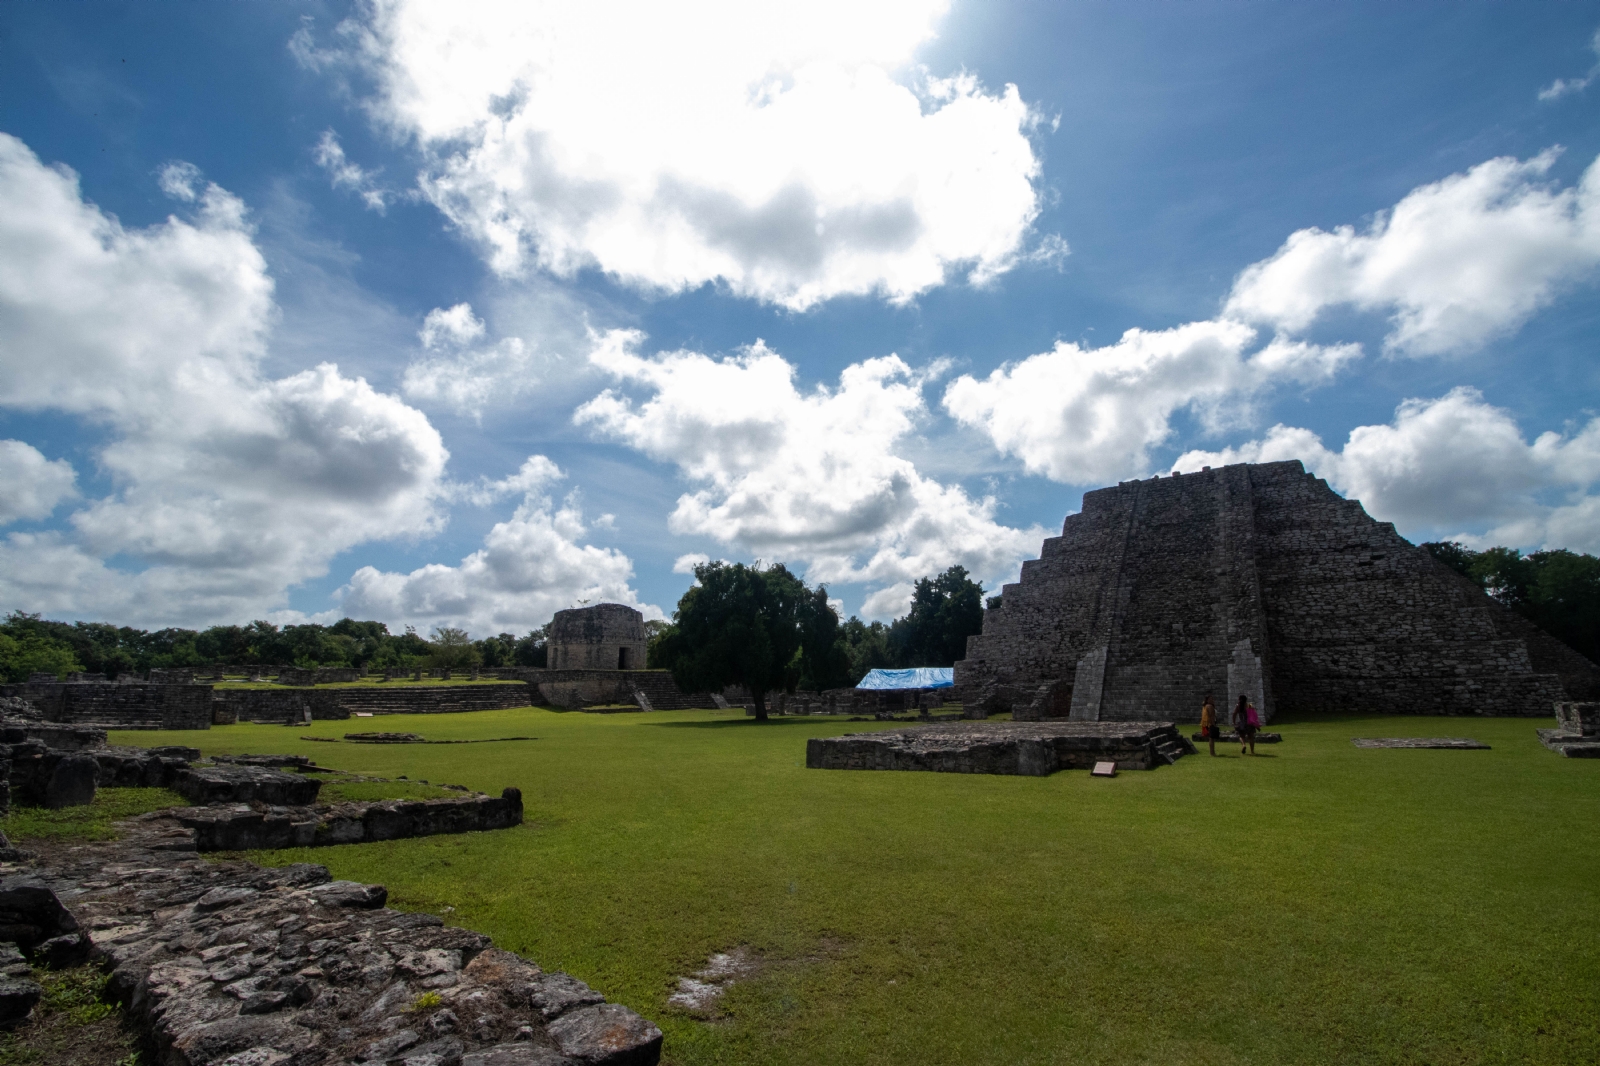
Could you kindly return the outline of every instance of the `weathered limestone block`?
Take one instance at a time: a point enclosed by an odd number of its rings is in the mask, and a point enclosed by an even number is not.
[[[100,779],[100,766],[92,755],[84,753],[73,753],[59,760],[53,770],[45,789],[45,807],[52,809],[89,805],[93,802]]]
[[[30,952],[51,939],[79,932],[78,922],[43,879],[25,874],[13,874],[0,878],[0,942],[13,943],[26,952]]]
[[[580,1062],[597,1066],[649,1066],[659,1060],[663,1034],[653,1024],[625,1007],[615,1004],[600,1004],[565,1014],[548,1026],[549,1035],[554,1038],[562,1053]]]
[[[26,1019],[42,995],[42,989],[32,978],[31,966],[14,943],[0,943],[0,1028],[10,1028]]]
[[[313,803],[321,786],[317,779],[258,766],[212,766],[186,769],[177,774],[171,787],[196,805],[257,802],[274,805],[299,806]]]

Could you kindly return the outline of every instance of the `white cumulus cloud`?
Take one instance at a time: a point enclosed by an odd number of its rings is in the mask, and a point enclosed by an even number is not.
[[[673,4],[604,0],[585,4],[531,5],[489,0],[377,0],[341,28],[342,47],[320,51],[302,29],[291,48],[312,69],[363,67],[378,86],[365,104],[378,125],[417,144],[427,160],[418,182],[422,193],[480,246],[495,271],[515,276],[530,264],[562,276],[593,267],[644,290],[676,292],[714,282],[742,295],[800,310],[837,295],[877,293],[902,302],[962,271],[979,284],[1017,263],[1038,208],[1038,162],[1029,139],[1038,118],[1011,86],[992,92],[967,73],[935,78],[913,64],[917,47],[931,38],[949,0],[710,0]],[[1044,262],[1060,259],[1066,243],[1046,240],[1037,253]]]
[[[658,606],[641,603],[629,583],[634,570],[627,556],[613,549],[578,543],[587,530],[581,510],[571,497],[558,506],[545,490],[563,476],[555,464],[542,455],[530,456],[516,475],[491,484],[495,491],[522,491],[525,497],[510,518],[493,526],[481,547],[454,566],[431,564],[406,573],[384,572],[370,566],[360,568],[340,592],[337,614],[381,620],[393,626],[409,623],[459,626],[479,635],[503,631],[522,632],[546,623],[555,611],[587,602],[621,602],[640,608],[647,618],[664,617]]]
[[[1476,389],[1461,387],[1433,400],[1409,399],[1400,405],[1391,424],[1356,427],[1340,450],[1331,450],[1310,430],[1277,424],[1262,439],[1219,451],[1190,451],[1174,465],[1185,471],[1231,463],[1298,459],[1350,498],[1360,499],[1370,514],[1408,528],[1441,532],[1483,530],[1456,534],[1474,542],[1522,547],[1558,546],[1590,551],[1600,550],[1600,499],[1589,494],[1600,479],[1600,418],[1569,435],[1547,430],[1529,444],[1509,413],[1487,403]]]
[[[944,393],[944,407],[958,422],[984,430],[999,450],[1019,458],[1029,472],[1067,483],[1103,483],[1148,472],[1151,450],[1171,439],[1173,414],[1186,409],[1214,429],[1248,421],[1253,395],[1281,381],[1320,384],[1361,353],[1355,345],[1325,347],[1277,339],[1251,354],[1257,330],[1235,321],[1200,321],[1162,331],[1129,330],[1114,344],[1095,349],[1059,341],[1054,349],[996,369],[983,380],[966,374],[951,382]]]
[[[470,304],[462,303],[447,309],[436,308],[428,314],[418,337],[429,354],[410,363],[403,374],[402,389],[408,397],[422,404],[436,403],[477,417],[490,405],[508,402],[536,387],[540,380],[540,369],[529,346],[519,337],[505,337],[490,345],[476,345],[486,334],[486,324],[474,315]]]
[[[646,358],[632,351],[643,339],[631,331],[613,331],[600,338],[590,358],[599,369],[650,394],[641,404],[619,390],[608,390],[578,408],[574,421],[658,459],[674,463],[696,489],[681,496],[668,520],[670,531],[737,545],[760,559],[804,564],[810,581],[897,584],[930,575],[958,562],[987,582],[1012,577],[1021,559],[1036,554],[1045,530],[1010,528],[994,520],[996,502],[922,476],[910,461],[895,454],[896,446],[926,413],[921,393],[923,379],[895,355],[873,359],[846,368],[836,387],[796,388],[794,366],[759,342],[726,359],[683,350]]]
[[[1325,310],[1340,306],[1391,314],[1392,328],[1384,343],[1390,351],[1415,357],[1469,351],[1512,331],[1565,290],[1592,276],[1600,260],[1600,160],[1590,165],[1577,187],[1554,189],[1543,179],[1559,153],[1552,149],[1524,162],[1502,156],[1415,190],[1361,231],[1346,225],[1329,232],[1316,228],[1295,231],[1275,255],[1242,271],[1227,300],[1223,313],[1242,320],[1264,322],[1294,333],[1308,328]]]
[[[49,460],[33,446],[19,440],[0,440],[0,526],[21,520],[46,518],[61,501],[77,495],[76,474],[70,462],[63,460]]]
[[[0,602],[22,608],[148,624],[236,621],[283,604],[289,586],[325,572],[330,557],[363,541],[424,533],[437,527],[447,451],[424,414],[327,364],[279,379],[265,378],[259,367],[274,314],[273,286],[239,200],[180,163],[164,168],[159,183],[193,214],[133,230],[83,199],[72,171],[43,165],[19,139],[0,137],[0,405],[16,409],[58,411],[96,421],[110,436],[96,457],[116,485],[110,495],[84,501],[63,533],[11,534],[0,547]]]

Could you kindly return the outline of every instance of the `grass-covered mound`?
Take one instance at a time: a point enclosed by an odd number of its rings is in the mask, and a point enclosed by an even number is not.
[[[1561,759],[1537,744],[1534,720],[1357,719],[1275,724],[1287,739],[1253,757],[1187,757],[1174,766],[1100,781],[1078,771],[1037,778],[805,770],[805,738],[875,727],[806,717],[755,724],[736,710],[590,716],[522,710],[385,718],[383,727],[451,740],[527,734],[538,740],[462,745],[364,745],[303,742],[298,735],[340,736],[349,723],[320,721],[307,729],[241,725],[201,733],[121,734],[116,742],[197,744],[209,751],[299,751],[345,771],[523,791],[528,822],[515,830],[255,856],[264,862],[326,862],[339,877],[386,883],[394,905],[443,913],[552,969],[565,969],[661,1024],[669,1063],[1594,1063],[1600,1046],[1600,763]],[[666,1004],[679,976],[700,970],[710,954],[746,944],[763,965],[725,995],[719,1020],[699,1021]],[[1352,736],[1470,734],[1493,751],[1356,750]]]

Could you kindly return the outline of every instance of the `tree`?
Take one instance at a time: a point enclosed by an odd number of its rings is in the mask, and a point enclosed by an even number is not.
[[[889,628],[879,621],[865,623],[853,616],[840,627],[840,639],[845,648],[850,664],[850,669],[847,684],[856,685],[872,669],[891,667],[894,661],[890,653],[888,641]]]
[[[766,694],[783,688],[792,691],[799,678],[803,623],[810,612],[810,595],[804,584],[780,564],[765,570],[717,561],[695,566],[696,584],[679,599],[672,632],[662,635],[658,660],[668,665],[679,688],[685,691],[716,691],[733,684],[744,686],[751,694],[758,722],[767,720]]]
[[[890,650],[898,666],[950,666],[965,656],[967,637],[981,632],[984,590],[980,584],[972,581],[964,567],[953,565],[937,577],[919,579],[915,584],[910,612],[892,624],[889,636]]]
[[[1531,620],[1592,661],[1600,662],[1600,558],[1559,549],[1534,553],[1526,558],[1534,575],[1526,590],[1527,605],[1523,612]]]
[[[819,586],[808,598],[802,613],[801,656],[798,688],[819,691],[853,684],[850,653],[841,631],[838,616],[829,603],[826,586]]]
[[[13,612],[0,627],[0,679],[10,683],[24,682],[35,672],[48,673],[58,676],[84,670],[69,643],[54,637],[48,627],[50,623],[39,625],[39,616]]]
[[[513,661],[517,666],[542,668],[548,666],[548,636],[549,622],[546,625],[530,632],[516,642],[513,655]]]
[[[657,669],[667,669],[671,667],[666,657],[673,646],[671,642],[678,630],[671,623],[661,620],[652,620],[645,623],[647,646],[646,668]]]
[[[478,654],[466,630],[452,627],[439,627],[434,629],[429,660],[433,667],[443,669],[466,667],[478,661]]]
[[[492,668],[511,665],[515,651],[516,639],[515,634],[505,632],[473,643],[483,665]]]

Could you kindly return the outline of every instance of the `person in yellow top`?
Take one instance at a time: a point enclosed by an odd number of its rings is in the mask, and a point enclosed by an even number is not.
[[[1216,711],[1213,694],[1207,693],[1201,711],[1201,733],[1209,742],[1211,755],[1216,756],[1215,745],[1218,731]]]

